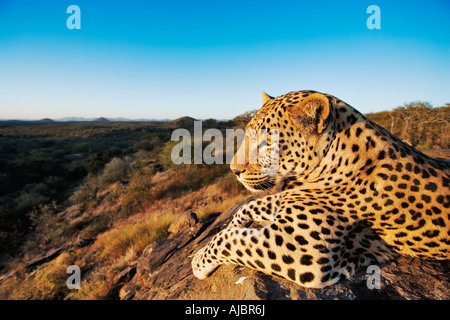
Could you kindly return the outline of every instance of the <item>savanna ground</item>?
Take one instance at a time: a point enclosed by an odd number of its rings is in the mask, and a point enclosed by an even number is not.
[[[172,131],[177,128],[193,129],[193,119],[187,117],[168,122],[82,122],[66,123],[42,121],[30,122],[0,121],[0,299],[117,299],[117,278],[123,270],[132,265],[150,243],[168,236],[168,226],[182,212],[195,212],[200,219],[206,219],[210,214],[220,212],[251,195],[236,180],[227,165],[174,165],[170,158],[172,147],[177,143],[170,141]],[[424,102],[416,102],[388,111],[365,115],[408,143],[434,157],[449,157],[450,141],[450,106],[435,108]],[[203,129],[214,128],[242,128],[255,111],[246,113],[231,120],[219,122],[213,119],[203,120]],[[66,285],[68,264],[81,267],[82,281],[81,290],[69,290]],[[54,248],[65,248],[56,258],[31,266],[28,262]],[[84,241],[90,245],[80,245]]]

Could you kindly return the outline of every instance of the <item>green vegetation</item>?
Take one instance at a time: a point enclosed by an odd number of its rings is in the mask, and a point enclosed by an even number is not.
[[[98,175],[101,170],[105,171],[97,185],[108,183],[123,177],[128,169],[129,160],[125,157],[141,150],[151,151],[160,147],[167,141],[176,125],[160,122],[119,122],[93,123],[87,122],[77,123],[0,121],[0,252],[16,253],[32,226],[28,213],[43,204],[49,204],[54,201],[60,204],[64,203],[72,194],[73,199],[92,198],[96,191],[96,185],[87,186],[73,195],[74,190],[84,178]]]

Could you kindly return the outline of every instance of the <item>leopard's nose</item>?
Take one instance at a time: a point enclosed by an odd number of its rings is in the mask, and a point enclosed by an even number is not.
[[[232,164],[234,163],[230,164],[230,168],[232,172],[236,174],[238,177],[245,169],[244,170],[245,166],[246,165],[236,164]]]
[[[239,176],[242,171],[239,169],[235,168],[231,168],[232,172]]]

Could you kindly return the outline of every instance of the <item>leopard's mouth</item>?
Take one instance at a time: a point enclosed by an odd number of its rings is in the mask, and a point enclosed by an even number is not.
[[[268,175],[259,176],[258,178],[253,178],[244,176],[243,177],[242,174],[238,175],[237,176],[238,181],[242,183],[247,189],[253,192],[265,191],[266,190],[273,188],[275,185],[275,179],[271,177]]]

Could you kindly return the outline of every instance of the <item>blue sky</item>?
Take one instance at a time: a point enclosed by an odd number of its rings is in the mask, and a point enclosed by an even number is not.
[[[390,109],[411,101],[425,100],[439,107],[450,101],[450,1],[444,1],[295,1],[233,1],[91,1],[78,0],[64,1],[18,1],[0,0],[0,119],[22,118],[33,119],[74,116],[89,117],[174,118],[186,115],[198,118],[226,119],[259,107],[262,90],[274,96],[297,90],[312,89],[335,95],[365,113]],[[68,30],[66,8],[73,3],[81,8],[81,30]],[[371,30],[366,27],[367,7],[374,4],[381,8],[381,30]]]

